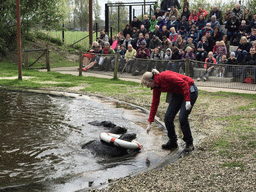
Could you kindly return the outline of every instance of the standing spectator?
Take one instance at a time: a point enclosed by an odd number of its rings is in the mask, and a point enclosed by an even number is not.
[[[198,18],[201,14],[202,15],[206,18],[207,18],[208,12],[207,11],[202,9],[202,7],[198,7],[198,14],[197,12]]]
[[[206,36],[202,37],[202,40],[198,42],[197,46],[196,59],[199,61],[204,61],[206,57],[207,53],[206,49],[208,45],[208,42],[206,42],[206,37],[204,37]]]
[[[211,18],[210,25],[211,23],[211,28],[214,29],[216,27],[220,27],[220,24],[218,20],[216,20],[216,16],[214,15],[212,15]]]
[[[166,25],[162,27],[162,31],[160,36],[160,40],[163,40],[163,36],[169,37],[169,31],[167,30],[167,26]]]
[[[100,37],[98,39],[99,43],[103,48],[105,45],[105,43],[109,42],[109,38],[107,34],[105,34],[104,30],[101,30],[100,33]]]
[[[175,42],[177,38],[178,34],[177,34],[175,29],[173,26],[170,30],[169,38],[171,42]]]
[[[131,73],[131,70],[134,63],[135,62],[136,54],[137,53],[135,49],[133,49],[132,45],[128,45],[128,50],[126,51],[124,59],[125,59],[127,66],[126,70],[127,70],[128,73]]]
[[[157,24],[159,27],[159,31],[162,32],[162,27],[166,25],[166,21],[163,19],[162,18],[160,15],[157,19],[158,20]]]
[[[152,15],[151,18],[150,22],[149,33],[153,32],[155,29],[155,25],[157,24],[158,20],[157,20],[155,15]]]
[[[256,55],[255,48],[251,47],[253,48],[250,48],[250,50],[249,54],[245,56],[243,63],[243,64],[248,65],[252,65],[251,67],[247,66],[243,67],[242,71],[242,75],[243,81],[241,82],[245,83],[246,82],[245,80],[247,76],[247,72],[249,71],[253,71],[254,75],[254,82],[252,83],[256,83]]]
[[[235,6],[235,7],[232,11],[233,14],[237,17],[238,21],[241,21],[243,13],[242,8],[241,10],[241,5],[237,3]]]
[[[225,26],[225,27],[227,30],[227,36],[229,41],[230,39],[230,44],[233,44],[233,40],[237,37],[238,31],[240,24],[240,23],[236,16],[234,15],[233,15],[230,20],[228,20]]]
[[[238,47],[237,50],[234,51],[236,55],[238,62],[239,63],[241,63],[246,55],[249,53],[251,46],[251,42],[250,44],[245,36],[243,36],[243,38],[242,36]]]
[[[188,8],[186,6],[185,8],[184,6],[183,11],[181,15],[181,18],[184,16],[188,19],[190,15],[190,12]]]
[[[148,18],[148,15],[144,15],[144,19],[142,23],[147,30],[148,31],[150,27],[150,22]]]
[[[196,23],[198,20],[198,16],[196,10],[197,9],[193,9],[191,14],[190,15],[188,19],[188,21],[193,21],[191,22]]]
[[[167,0],[167,8],[170,8],[171,6],[178,7],[178,9],[181,9],[181,7],[178,1],[179,0]]]
[[[202,15],[201,14],[198,18],[198,22],[197,20],[196,25],[197,26],[199,31],[200,31],[206,26],[207,22],[204,16]]]
[[[166,12],[168,8],[167,5],[167,1],[169,0],[162,0],[160,6],[162,11],[165,12]]]
[[[147,59],[151,58],[150,57],[150,53],[149,49],[146,48],[145,42],[142,42],[140,45],[140,47],[137,51],[136,58]],[[134,72],[131,74],[135,76],[139,74],[143,68],[145,68],[147,64],[147,61],[143,60],[136,60],[136,62],[134,64]]]
[[[157,19],[160,15],[160,17],[163,15],[159,7],[158,8],[157,6],[156,11],[154,14]]]
[[[129,34],[131,35],[132,29],[130,25],[131,24],[127,24],[124,30],[123,29],[123,33],[124,37],[126,37],[128,33]]]
[[[179,11],[173,6],[171,6],[170,12],[169,16],[172,17],[170,16],[175,16],[178,21],[179,19]]]
[[[216,65],[216,60],[213,56],[213,53],[211,52],[208,53],[208,58],[205,59],[205,63],[204,66],[205,72],[199,77],[198,77],[197,81],[200,81],[202,79],[205,81],[207,81],[210,73],[211,72],[215,69]]]
[[[222,11],[218,9],[216,5],[215,4],[210,12],[209,17],[209,18],[213,18],[212,17],[214,14],[216,16],[216,20],[219,21],[220,25],[222,25]]]
[[[140,29],[141,24],[142,24],[140,20],[135,16],[133,16],[133,21],[131,23],[131,27],[137,27],[135,28]]]
[[[249,10],[250,9],[245,9],[242,16],[242,20],[245,20],[246,21],[246,25],[249,25],[252,19],[252,15]]]
[[[175,16],[172,16],[170,20],[168,21],[167,25],[167,29],[170,30],[170,28],[174,27],[177,32],[178,28],[178,24],[179,25],[178,21],[177,21]]]
[[[224,16],[224,25],[226,25],[227,21],[231,19],[231,15],[232,13],[229,8],[227,8],[225,13]]]

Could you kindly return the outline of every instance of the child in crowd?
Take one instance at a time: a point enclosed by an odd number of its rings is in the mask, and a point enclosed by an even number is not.
[[[176,41],[178,34],[176,32],[175,28],[173,27],[170,28],[170,33],[169,38],[171,42],[172,42]]]
[[[172,52],[170,48],[168,48],[167,47],[166,52],[164,56],[164,60],[171,60],[172,58]]]
[[[204,66],[205,72],[203,72],[203,74],[199,77],[198,77],[197,81],[199,81],[203,79],[205,81],[207,81],[209,76],[209,73],[213,71],[215,66],[211,64],[216,64],[216,60],[213,56],[213,52],[210,51],[208,54],[208,58],[205,59],[205,63]]]
[[[238,63],[238,62],[235,56],[235,52],[231,52],[230,57],[229,59],[228,57],[227,64],[225,67],[223,75],[225,77],[227,77],[227,73],[230,72],[234,73],[233,74],[233,78],[234,77],[238,76],[236,74],[236,66]]]
[[[181,57],[181,59],[185,59],[187,55],[188,57],[189,55],[189,59],[192,60],[194,59],[193,49],[189,46],[187,46],[184,52]],[[185,62],[180,62],[179,65],[179,73],[183,74],[184,72],[185,74]]]
[[[226,55],[222,55],[221,58],[221,59],[218,64],[219,64],[218,69],[217,67],[217,72],[218,72],[216,76],[219,77],[224,77],[225,67],[225,66],[227,63],[227,56]]]
[[[213,52],[212,50],[214,58],[218,57],[217,56],[216,52],[218,48],[220,45],[220,41],[216,41],[214,46],[213,47]]]
[[[256,40],[256,29],[252,29],[251,34],[248,39],[249,39],[249,42],[252,42]]]
[[[153,69],[151,68],[158,69],[159,65],[160,67],[160,62],[157,62],[157,60],[161,60],[161,58],[162,60],[161,55],[159,51],[159,48],[155,48],[151,54],[150,59],[152,60],[156,60],[156,62],[150,62],[149,66],[147,67],[147,71],[151,71]]]
[[[222,56],[227,54],[227,50],[225,44],[225,42],[224,41],[220,41],[219,44],[219,46],[216,51],[216,59],[218,64],[221,60]]]
[[[192,52],[195,53],[196,49],[195,48],[195,44],[193,43],[193,39],[192,38],[188,38],[187,41],[187,45],[185,46],[190,46],[192,48]]]
[[[186,39],[187,37],[187,32],[184,26],[181,26],[180,28],[180,32],[179,30],[178,35],[181,35],[182,37],[182,39]]]

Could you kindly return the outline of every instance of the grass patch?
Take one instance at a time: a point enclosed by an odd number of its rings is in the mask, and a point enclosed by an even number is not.
[[[223,167],[227,167],[231,169],[237,167],[239,167],[241,171],[245,171],[244,170],[245,165],[243,163],[239,162],[232,161],[234,162],[227,162],[222,164]]]

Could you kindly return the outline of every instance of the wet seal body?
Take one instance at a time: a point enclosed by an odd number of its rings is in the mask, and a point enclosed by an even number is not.
[[[134,154],[139,152],[140,149],[128,149],[116,146],[112,143],[108,143],[103,141],[99,139],[95,140],[93,140],[88,142],[83,145],[82,144],[82,149],[86,149],[90,150],[92,154],[96,156],[108,158],[120,157],[131,154],[134,155]],[[90,122],[89,124],[97,126],[103,126],[109,128],[110,132],[116,134],[122,134],[118,139],[130,142],[136,138],[136,134],[134,133],[126,133],[127,129],[121,126],[117,126],[111,122],[109,121],[103,121],[101,122],[97,121],[93,121],[95,122]]]

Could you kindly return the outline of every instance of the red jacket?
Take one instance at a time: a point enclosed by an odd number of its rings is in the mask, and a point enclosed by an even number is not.
[[[205,19],[206,19],[206,18],[208,14],[209,13],[205,10],[202,10],[202,12],[199,12],[197,13],[198,19],[200,15],[203,15]]]
[[[193,85],[194,81],[193,79],[187,76],[171,71],[165,71],[153,76],[155,77],[154,78],[155,88],[153,88],[153,97],[151,106],[150,115],[148,120],[149,122],[153,122],[157,111],[160,100],[161,92],[166,92],[173,93],[184,96],[185,101],[190,101],[190,87]]]

